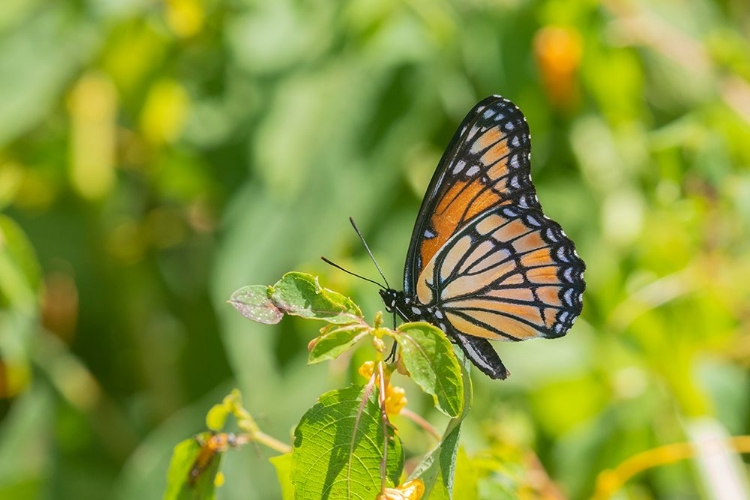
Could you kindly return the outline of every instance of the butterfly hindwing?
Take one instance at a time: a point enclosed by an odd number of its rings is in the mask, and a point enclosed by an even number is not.
[[[511,374],[504,365],[497,353],[487,339],[464,335],[455,331],[451,333],[451,337],[475,366],[492,379],[505,379]]]
[[[442,326],[461,334],[497,340],[521,340],[538,336],[552,338],[562,336],[569,330],[582,308],[581,295],[584,289],[583,273],[585,265],[575,252],[574,246],[557,223],[545,217],[540,210],[500,205],[476,217],[448,240],[425,267],[417,282],[416,293],[419,305],[440,311]]]
[[[476,216],[496,206],[510,204],[528,208],[540,208],[530,176],[530,134],[525,117],[513,103],[499,96],[491,96],[477,104],[468,114],[451,141],[437,168],[426,194],[416,222],[407,256],[404,284],[407,294],[411,293],[423,268],[448,239]]]

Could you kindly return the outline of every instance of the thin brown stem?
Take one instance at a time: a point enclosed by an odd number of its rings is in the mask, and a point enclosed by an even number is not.
[[[386,484],[386,472],[388,452],[388,431],[389,423],[386,408],[386,387],[385,376],[383,367],[384,363],[382,360],[377,363],[377,368],[379,387],[379,393],[378,397],[380,409],[383,435],[383,458],[380,465],[381,485],[381,493],[385,492]]]
[[[406,408],[403,408],[400,413],[403,416],[411,420],[428,433],[437,441],[441,441],[441,436],[437,429],[428,422],[421,416]]]

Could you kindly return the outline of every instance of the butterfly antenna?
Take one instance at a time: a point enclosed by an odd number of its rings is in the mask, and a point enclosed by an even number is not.
[[[321,259],[328,264],[345,272],[346,273],[364,280],[374,284],[378,286],[382,289],[386,289],[383,285],[373,280],[360,275],[348,270],[326,258],[326,257],[321,256]]]
[[[384,274],[378,264],[365,239],[360,231],[357,226],[352,217],[349,217],[350,222],[355,231],[362,242],[366,250],[379,273],[388,288],[391,288]]]

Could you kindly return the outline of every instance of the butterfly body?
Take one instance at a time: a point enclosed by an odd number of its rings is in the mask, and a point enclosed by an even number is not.
[[[492,378],[503,379],[510,375],[488,340],[518,341],[534,337],[556,338],[565,335],[582,309],[581,297],[585,287],[583,276],[585,265],[576,252],[574,245],[559,225],[544,215],[530,177],[530,136],[525,117],[513,103],[499,96],[491,96],[477,104],[463,121],[444,154],[429,186],[414,228],[405,266],[403,292],[387,289],[380,291],[387,309],[408,321],[427,321],[444,331],[479,369]]]

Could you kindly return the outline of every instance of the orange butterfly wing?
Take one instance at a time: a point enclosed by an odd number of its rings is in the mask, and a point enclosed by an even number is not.
[[[404,279],[404,288],[407,295],[413,291],[418,277],[426,265],[450,237],[478,215],[496,206],[512,203],[520,207],[541,209],[530,176],[530,136],[525,117],[513,103],[499,96],[491,96],[477,104],[465,118],[445,152],[432,179],[418,216],[407,255]]]
[[[582,309],[581,297],[585,287],[583,276],[585,266],[560,226],[537,210],[505,205],[491,209],[475,218],[446,242],[425,267],[417,282],[416,290],[419,303],[439,310],[439,325],[448,333],[455,333],[496,340],[522,340],[537,336],[552,338],[565,335]]]
[[[543,215],[530,175],[530,133],[524,116],[514,104],[498,95],[480,101],[468,114],[452,139],[435,172],[423,202],[413,231],[404,271],[404,293],[389,289],[381,292],[388,308],[410,321],[425,320],[438,326],[452,338],[476,366],[493,379],[505,379],[509,373],[487,339],[523,340],[534,336],[555,337],[565,335],[581,311],[585,264],[576,253],[574,245],[558,224]]]

